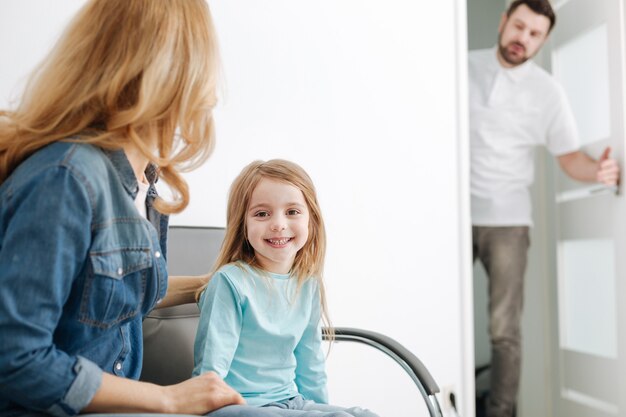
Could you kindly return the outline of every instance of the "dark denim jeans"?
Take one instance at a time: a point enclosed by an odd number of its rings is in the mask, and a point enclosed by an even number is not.
[[[517,399],[521,368],[521,317],[523,304],[524,276],[527,263],[527,252],[529,245],[529,226],[507,227],[473,226],[473,260],[479,259],[485,267],[489,281],[489,331],[492,347],[490,392],[487,408],[487,417],[512,417]]]

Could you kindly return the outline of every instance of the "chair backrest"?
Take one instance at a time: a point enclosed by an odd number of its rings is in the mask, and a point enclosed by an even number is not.
[[[171,385],[189,378],[193,369],[193,346],[199,318],[199,311],[196,303],[154,310],[144,320],[143,325],[144,351],[143,368],[140,380],[161,385]],[[167,257],[169,275],[196,275],[205,274],[212,268],[222,243],[225,234],[224,228],[171,226],[169,231]]]

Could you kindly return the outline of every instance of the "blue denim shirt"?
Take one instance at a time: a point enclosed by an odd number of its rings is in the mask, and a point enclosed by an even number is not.
[[[142,361],[142,319],[165,294],[167,285],[165,258],[167,219],[151,207],[157,192],[151,184],[147,200],[149,221],[139,215],[133,201],[138,190],[136,178],[123,150],[111,152],[86,144],[59,142],[41,149],[24,161],[0,187],[0,416],[15,416],[37,411],[63,416],[75,415],[90,402],[101,383],[102,371],[137,380],[140,374]],[[155,176],[153,170],[147,173],[152,184]]]

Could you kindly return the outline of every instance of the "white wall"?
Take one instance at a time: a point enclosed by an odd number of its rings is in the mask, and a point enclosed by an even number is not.
[[[443,388],[456,392],[463,416],[473,416],[473,343],[467,176],[465,41],[465,3],[459,0],[429,3],[427,11],[417,1],[389,0],[383,3],[371,0],[281,1],[240,0],[210,1],[220,40],[226,84],[216,115],[218,142],[215,154],[204,167],[188,175],[193,197],[188,211],[172,219],[173,224],[224,225],[228,185],[244,165],[254,159],[287,158],[298,162],[310,173],[317,186],[328,229],[329,244],[326,271],[331,314],[335,325],[369,328],[393,336],[420,357]],[[331,401],[339,404],[367,406],[383,415],[400,417],[426,414],[409,381],[398,369],[368,350],[338,345],[331,349],[329,364]],[[53,9],[45,0],[22,0],[0,5],[1,61],[21,64],[0,77],[0,105],[4,106],[23,76],[43,54],[54,35],[81,1],[57,3]]]
[[[0,2],[0,106],[3,108],[16,102],[19,98],[23,85],[29,74],[53,45],[60,34],[61,29],[67,24],[77,10],[86,1],[82,0],[64,0],[63,3],[40,0],[8,0]]]

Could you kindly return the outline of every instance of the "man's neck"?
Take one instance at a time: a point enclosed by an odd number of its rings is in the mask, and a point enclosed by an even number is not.
[[[509,69],[514,68],[520,65],[522,64],[520,64],[514,65],[516,64],[512,64],[505,60],[502,56],[499,49],[497,47],[496,52],[496,56],[498,61],[503,68]]]

